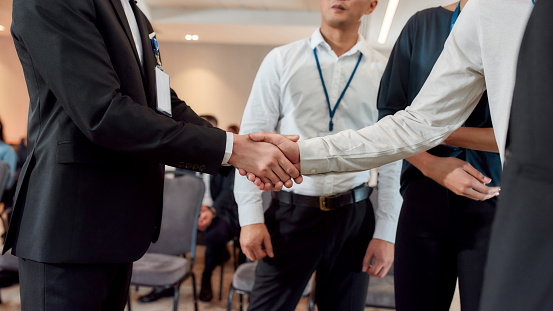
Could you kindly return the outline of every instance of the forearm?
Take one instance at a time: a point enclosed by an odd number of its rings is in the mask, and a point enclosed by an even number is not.
[[[497,153],[499,152],[495,137],[493,128],[483,128],[465,127],[461,127],[452,133],[443,143],[449,145],[470,149]]]

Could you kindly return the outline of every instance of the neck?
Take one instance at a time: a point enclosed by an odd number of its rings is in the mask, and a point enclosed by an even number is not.
[[[343,29],[330,27],[330,26],[323,24],[320,29],[322,35],[324,39],[335,53],[339,57],[351,49],[357,42],[359,36],[358,31],[358,24],[357,27]]]
[[[449,4],[451,5],[444,6],[444,8],[450,11],[455,11],[456,7],[459,2],[454,2],[456,3]],[[460,6],[460,10],[462,10],[468,1],[469,0],[461,0],[460,2],[461,2]]]

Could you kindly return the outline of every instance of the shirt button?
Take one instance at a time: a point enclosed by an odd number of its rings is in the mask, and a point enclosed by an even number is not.
[[[317,173],[317,170],[316,169],[312,169],[311,172],[313,174]]]

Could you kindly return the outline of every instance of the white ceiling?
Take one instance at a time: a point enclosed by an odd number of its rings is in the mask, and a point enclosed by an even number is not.
[[[263,45],[280,45],[309,36],[320,25],[319,0],[138,0],[138,4],[149,17],[160,41],[185,41],[184,37],[188,34],[197,34],[200,39],[196,42],[207,43],[246,44]],[[417,11],[425,8],[452,3],[454,0],[400,0],[397,12],[386,44],[381,45],[376,42],[387,5],[389,0],[380,0],[376,9],[367,19],[368,33],[366,37],[378,50],[389,51],[408,18]],[[0,32],[0,36],[9,34],[9,25],[11,21],[11,0],[0,0],[0,25],[7,26],[5,31]]]

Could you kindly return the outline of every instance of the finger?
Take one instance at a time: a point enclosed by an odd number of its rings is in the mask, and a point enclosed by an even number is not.
[[[256,258],[257,259],[261,259],[267,256],[266,252],[262,249],[261,245],[257,245],[259,246],[255,246],[252,251],[253,251],[254,255]]]
[[[286,188],[290,188],[294,185],[293,184],[292,180],[289,180],[285,182],[284,185]]]
[[[362,270],[363,272],[368,273],[370,267],[370,263],[371,263],[373,257],[372,254],[368,253],[364,257],[362,265]]]
[[[296,178],[294,178],[294,182],[297,184],[301,184],[303,180],[303,178],[301,174],[300,176],[299,176]]]
[[[370,276],[375,277],[383,277],[379,275],[381,274],[380,273],[383,268],[382,264],[378,264],[376,263],[370,267],[368,272]]]
[[[247,173],[247,177],[249,181],[254,182],[255,182],[255,181],[257,177],[255,174],[251,173]]]
[[[268,256],[272,258],[274,257],[272,242],[271,243],[270,235],[267,233],[264,238],[264,239],[263,243],[265,247],[265,251]]]
[[[281,172],[279,173],[284,174],[288,177],[287,179],[283,179],[281,178],[282,181],[286,181],[292,178],[296,178],[300,176],[300,174],[299,169],[290,162],[288,158],[287,158],[281,153],[280,153],[277,158],[277,162],[279,166],[280,170],[278,172],[273,169],[276,173]]]
[[[248,173],[243,169],[238,169],[238,171],[241,176],[244,176]]]
[[[464,170],[479,181],[484,184],[488,184],[492,180],[488,177],[487,177],[468,163],[466,163],[463,167]]]
[[[273,184],[271,183],[265,183],[264,182],[263,187],[261,190],[264,192],[269,192],[273,186]]]
[[[480,201],[484,201],[491,198],[496,196],[500,194],[499,193],[485,194],[482,193],[477,191],[472,188],[469,189],[467,189],[465,193],[461,195],[463,195],[471,199]]]
[[[284,166],[285,168],[286,164],[285,162],[281,162],[281,159],[277,159],[277,165],[275,165],[272,167],[271,168],[276,176],[280,179],[272,183],[275,184],[275,186],[278,181],[282,181],[282,183],[287,182],[285,181],[291,180],[291,178],[289,174],[287,174],[283,168]]]
[[[281,191],[284,185],[285,184],[281,181],[278,182],[274,185],[273,185],[272,189],[275,191]]]

